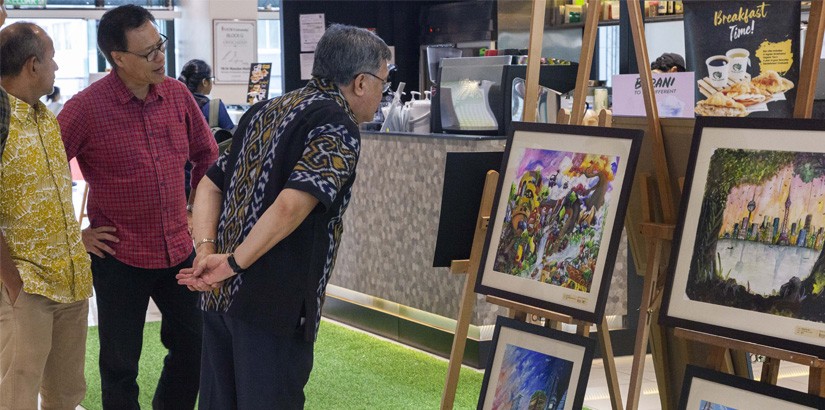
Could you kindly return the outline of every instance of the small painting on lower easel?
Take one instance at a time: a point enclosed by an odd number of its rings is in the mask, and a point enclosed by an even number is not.
[[[493,349],[486,369],[479,400],[478,409],[581,409],[595,346],[595,340],[502,317],[498,317],[493,340]]]
[[[686,369],[682,391],[678,410],[802,410],[821,409],[825,408],[825,398],[720,372],[689,365]]]

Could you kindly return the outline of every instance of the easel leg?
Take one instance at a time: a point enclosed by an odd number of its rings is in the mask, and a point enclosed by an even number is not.
[[[776,385],[778,380],[778,376],[780,363],[780,360],[773,358],[766,358],[764,362],[762,367],[762,371],[760,381],[767,384]]]
[[[618,381],[616,366],[612,348],[612,344],[606,319],[604,317],[601,322],[597,327],[597,335],[601,349],[608,389],[613,410],[622,410],[623,406],[620,389]],[[584,326],[587,324],[583,323],[579,326]]]
[[[639,317],[636,333],[633,362],[631,372],[631,377],[628,395],[627,408],[630,410],[636,410],[639,404],[641,392],[641,387],[648,344],[648,338],[650,334],[651,312],[651,306],[653,299],[653,295],[656,288],[658,269],[662,247],[661,241],[656,241],[655,245],[648,244],[648,256],[647,267],[644,279],[643,292],[640,304]]]
[[[719,346],[712,345],[708,347],[708,353],[706,365],[707,368],[718,371],[722,371],[725,367],[726,357],[728,352],[726,348]]]
[[[456,324],[455,333],[448,366],[448,371],[445,385],[442,396],[441,410],[451,410],[453,406],[461,369],[471,317],[475,303],[475,294],[473,290],[475,279],[473,274],[468,274],[462,294],[458,320]]]
[[[825,396],[825,368],[817,367],[811,367],[809,370],[809,384],[808,393],[818,396]]]

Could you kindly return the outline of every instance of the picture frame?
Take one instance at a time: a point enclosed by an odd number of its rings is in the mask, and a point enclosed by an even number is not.
[[[825,398],[782,387],[691,365],[686,368],[678,410],[739,410],[743,409],[754,410],[809,410],[825,408]]]
[[[250,66],[257,61],[257,20],[225,19],[213,19],[213,56],[214,68],[213,72],[215,84],[247,84],[250,77]]]
[[[825,309],[817,310],[825,298],[820,287],[823,277],[815,268],[824,262],[825,222],[822,207],[825,203],[825,176],[820,174],[819,161],[825,162],[825,121],[804,119],[714,118],[697,118],[678,221],[675,230],[659,321],[663,324],[825,358]]]
[[[532,123],[514,123],[513,131],[508,137],[475,289],[476,293],[490,295],[568,315],[580,320],[597,323],[602,320],[643,132],[639,130]]]
[[[531,408],[582,409],[588,379],[595,349],[596,340],[585,337],[500,316],[496,322],[491,350],[485,370],[477,409],[506,408],[524,408],[524,403],[518,404],[523,400],[531,400]],[[553,401],[553,407],[548,407],[548,401]],[[544,399],[544,405],[538,403]]]

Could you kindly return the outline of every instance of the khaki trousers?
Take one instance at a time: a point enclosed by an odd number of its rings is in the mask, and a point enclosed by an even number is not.
[[[28,294],[22,291],[13,305],[5,288],[0,284],[0,410],[36,410],[40,393],[42,409],[59,409],[74,410],[85,396],[86,386],[84,375],[86,336],[88,329],[88,300],[71,303],[58,303],[39,295]]]

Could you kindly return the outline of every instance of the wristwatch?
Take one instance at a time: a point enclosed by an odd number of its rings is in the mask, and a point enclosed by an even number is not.
[[[227,261],[228,266],[230,267],[235,274],[240,274],[245,272],[245,269],[240,268],[240,267],[237,263],[234,257],[234,254],[229,254]]]

